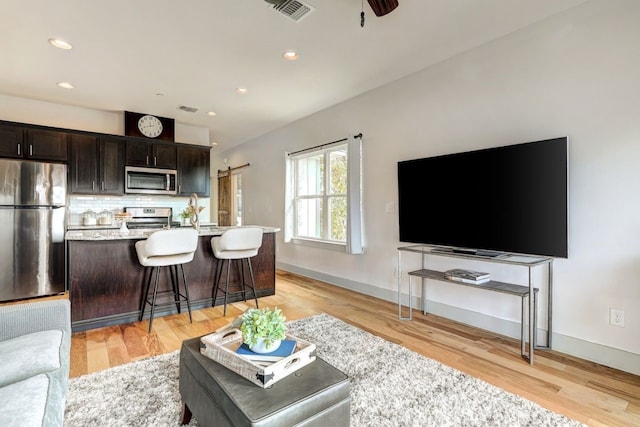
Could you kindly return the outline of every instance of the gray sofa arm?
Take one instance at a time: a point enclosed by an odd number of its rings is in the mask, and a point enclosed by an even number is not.
[[[53,329],[59,329],[65,331],[65,336],[70,337],[71,333],[70,308],[70,301],[67,299],[56,299],[29,303],[0,306],[0,341],[35,332]]]

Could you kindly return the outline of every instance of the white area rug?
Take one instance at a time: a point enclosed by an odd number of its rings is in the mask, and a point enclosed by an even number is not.
[[[581,424],[543,408],[535,403],[501,389],[347,324],[326,314],[321,314],[289,323],[289,333],[315,343],[319,356],[348,375],[351,381],[351,426],[357,426],[547,426],[580,426]],[[178,351],[72,379],[65,417],[65,426],[179,426],[181,404],[178,388]],[[192,420],[189,426],[197,426],[197,420]]]

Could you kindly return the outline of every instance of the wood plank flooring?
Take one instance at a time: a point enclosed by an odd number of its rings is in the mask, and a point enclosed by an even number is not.
[[[289,321],[324,312],[355,326],[538,403],[542,406],[592,426],[640,426],[640,377],[557,352],[538,350],[535,354],[535,365],[531,366],[520,357],[520,341],[458,323],[433,315],[424,315],[416,310],[411,321],[400,321],[397,317],[397,305],[314,280],[278,270],[275,295],[259,299],[261,306],[277,306],[282,309]],[[174,315],[154,319],[152,334],[147,333],[148,321],[109,327],[76,333],[72,336],[71,377],[78,376],[151,356],[178,350],[183,340],[208,333],[230,322],[253,303],[233,303],[227,307],[227,316],[223,319],[221,307],[193,311],[193,324],[189,323],[188,314]]]

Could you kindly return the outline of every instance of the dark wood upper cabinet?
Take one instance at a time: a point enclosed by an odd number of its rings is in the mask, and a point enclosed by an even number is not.
[[[125,146],[125,166],[140,166],[144,167],[149,166],[149,158],[148,145],[145,143],[134,141],[126,141]]]
[[[71,135],[70,150],[70,162],[69,166],[70,188],[70,193],[92,194],[97,192],[98,180],[98,161],[97,138],[93,136],[81,135]]]
[[[125,194],[125,165],[134,166],[178,170],[178,195],[186,196],[194,193],[202,197],[210,197],[210,147],[159,141],[151,141],[140,138],[128,137],[46,127],[0,120],[0,158],[28,159],[69,163],[69,192],[76,194],[88,194],[121,195]]]
[[[177,169],[177,155],[176,148],[175,144],[170,144],[152,143],[152,152],[154,160],[153,167],[172,169]]]
[[[104,194],[124,194],[124,145],[123,141],[118,139],[105,137],[99,137],[99,173],[101,180],[101,192]]]
[[[27,129],[26,134],[27,144],[25,152],[25,158],[41,160],[48,160],[66,162],[68,159],[68,133],[64,132],[50,130],[36,129]]]
[[[126,140],[126,147],[125,162],[127,166],[136,166],[169,169],[176,169],[177,163],[176,145],[172,143],[152,142],[142,141]]]
[[[12,158],[23,158],[24,130],[22,127],[12,125],[0,124],[0,156]]]
[[[187,196],[194,193],[201,197],[210,197],[210,151],[209,147],[178,146],[177,150],[178,172],[178,195]]]
[[[88,135],[72,134],[71,139],[70,172],[70,192],[80,194],[105,194],[120,195],[124,194],[124,148],[123,143],[120,139],[105,137],[97,137]]]
[[[68,133],[60,131],[42,129],[38,129],[3,123],[0,126],[0,157],[18,158],[38,160],[47,160],[59,162],[67,162],[68,158]]]

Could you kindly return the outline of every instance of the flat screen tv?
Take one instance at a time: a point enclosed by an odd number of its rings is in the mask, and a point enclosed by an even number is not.
[[[480,250],[479,254],[508,253],[539,255],[568,258],[568,225],[567,174],[568,154],[567,137],[398,162],[398,187],[399,235],[400,241],[458,248]]]

